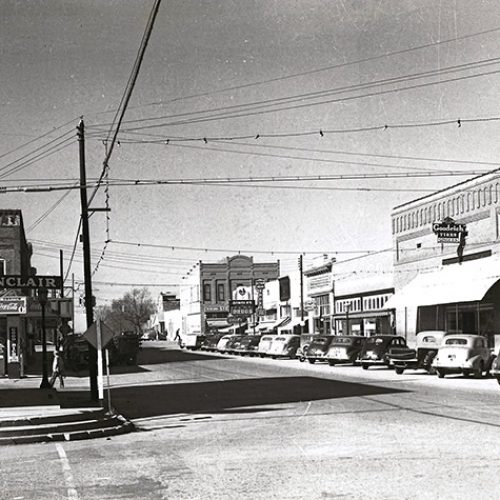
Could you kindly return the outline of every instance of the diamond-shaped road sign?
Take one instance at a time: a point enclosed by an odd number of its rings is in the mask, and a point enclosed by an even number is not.
[[[106,346],[113,338],[117,334],[101,321],[100,323],[101,337],[101,347],[103,350]],[[83,336],[89,343],[97,349],[98,346],[97,341],[97,327],[95,321],[86,331]]]

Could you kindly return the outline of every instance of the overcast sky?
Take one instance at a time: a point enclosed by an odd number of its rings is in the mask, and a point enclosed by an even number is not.
[[[499,64],[500,5],[497,1],[443,0],[323,0],[203,0],[163,1],[116,147],[110,161],[110,179],[190,179],[406,173],[443,170],[471,172],[494,168],[500,151],[498,121],[428,126],[437,121],[499,117]],[[295,266],[299,252],[335,252],[338,259],[359,255],[351,252],[382,250],[391,246],[390,215],[392,207],[468,178],[448,177],[398,179],[268,182],[264,186],[178,185],[109,187],[109,245],[94,278],[98,301],[110,300],[131,287],[111,283],[157,284],[151,291],[177,291],[172,285],[198,260],[217,260],[240,250],[261,260],[280,260],[285,271]],[[79,168],[75,128],[82,114],[86,125],[87,178],[94,179],[101,173],[105,139],[132,69],[153,3],[149,0],[83,1],[1,1],[0,25],[1,82],[0,89],[0,187],[78,180]],[[58,274],[58,249],[63,249],[67,268],[80,217],[79,192],[59,192],[2,194],[1,208],[22,208],[28,239],[34,243],[33,263],[41,274]],[[94,268],[106,239],[106,215],[98,212],[90,218]],[[71,269],[78,281],[83,277],[80,246]],[[238,117],[227,118],[228,106],[248,104],[246,108],[231,108]],[[243,135],[253,138],[218,142],[209,138],[232,138]],[[105,206],[103,188],[92,205]],[[174,143],[175,137],[209,139]],[[424,125],[397,129],[396,124]],[[408,77],[398,84],[386,80]],[[37,161],[25,163],[39,153]]]

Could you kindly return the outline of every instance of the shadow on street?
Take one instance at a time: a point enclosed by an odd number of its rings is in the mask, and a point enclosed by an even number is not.
[[[120,413],[130,419],[145,418],[178,413],[200,413],[225,411],[236,408],[319,400],[408,392],[406,391],[361,384],[311,377],[283,377],[278,378],[248,379],[193,383],[183,383],[125,387],[112,389],[111,394],[112,403]],[[243,409],[244,413],[253,410]]]
[[[15,388],[11,389],[4,389],[0,390],[0,407],[11,407],[38,406],[59,405],[59,401],[57,393],[54,389],[24,388]]]
[[[138,357],[138,364],[142,365],[157,364],[173,362],[198,361],[204,361],[228,359],[221,355],[205,354],[198,354],[194,352],[185,350],[166,348],[159,348],[155,346],[148,347],[143,344]]]

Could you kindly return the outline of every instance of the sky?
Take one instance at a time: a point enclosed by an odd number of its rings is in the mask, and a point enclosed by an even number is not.
[[[90,206],[104,208],[108,196],[110,213],[95,212],[90,219],[94,292],[99,304],[108,303],[134,286],[147,286],[155,296],[159,291],[176,293],[182,277],[199,260],[214,262],[239,252],[254,256],[256,261],[280,261],[283,273],[296,269],[299,253],[308,261],[322,252],[341,260],[392,248],[391,210],[398,205],[446,187],[498,166],[499,64],[500,4],[495,0],[349,0],[169,0],[161,4],[139,74],[109,164],[109,187],[101,186]],[[22,209],[27,237],[34,247],[32,262],[40,274],[59,274],[59,249],[63,250],[65,274],[81,283],[83,276],[81,243],[71,259],[81,213],[78,189],[43,192],[14,191],[17,186],[74,186],[79,177],[79,154],[76,130],[80,115],[84,118],[87,179],[93,183],[102,172],[106,140],[114,135],[113,120],[131,73],[153,4],[153,0],[63,1],[2,0],[0,23],[1,86],[0,161],[0,207]],[[129,181],[197,179],[197,184],[131,185]],[[231,180],[209,186],[206,179]]]

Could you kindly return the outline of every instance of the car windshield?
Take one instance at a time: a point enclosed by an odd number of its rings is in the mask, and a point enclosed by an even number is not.
[[[457,338],[450,338],[445,341],[446,346],[447,345],[467,345],[467,339]]]
[[[287,339],[284,337],[278,337],[273,341],[279,342],[283,342]]]
[[[336,345],[340,345],[343,344],[343,345],[352,343],[352,339],[346,338],[335,338],[332,343]]]

